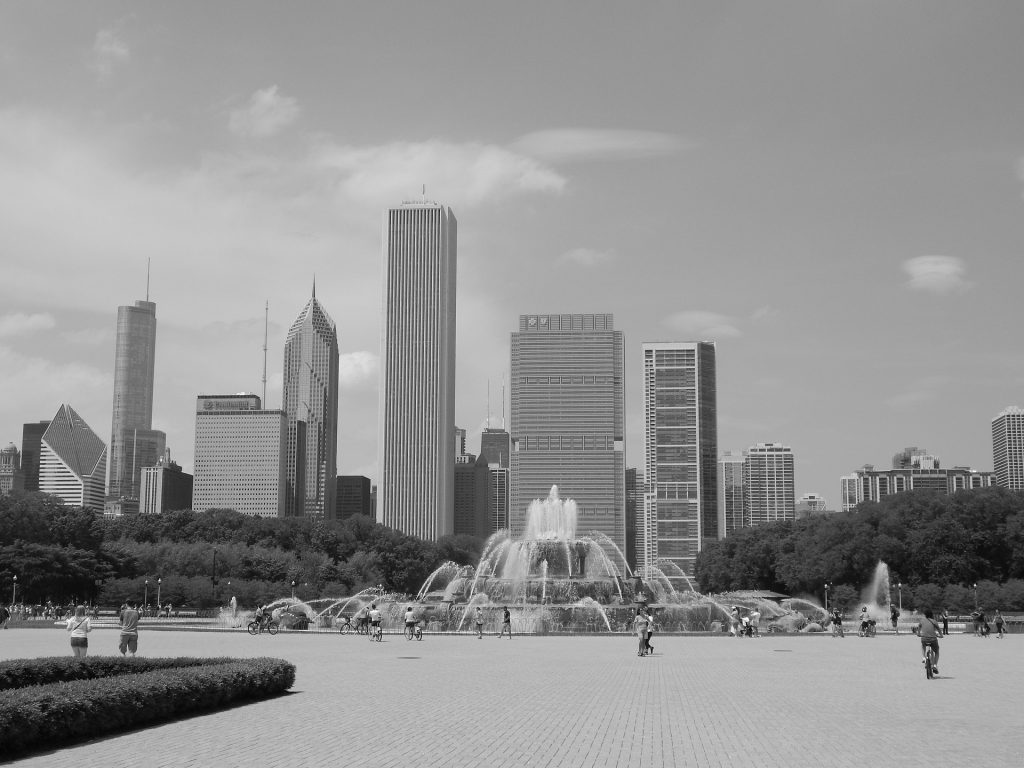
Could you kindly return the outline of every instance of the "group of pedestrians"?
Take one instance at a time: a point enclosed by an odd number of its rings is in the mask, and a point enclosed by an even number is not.
[[[756,608],[748,610],[745,613],[741,611],[739,606],[732,606],[730,613],[730,635],[736,637],[760,637],[760,622],[761,614]]]
[[[137,654],[138,645],[139,623],[141,615],[134,602],[130,601],[123,605],[119,617],[119,650],[123,656],[128,655],[133,657]],[[65,625],[70,637],[70,644],[73,655],[77,658],[85,658],[88,653],[88,636],[92,629],[92,619],[88,614],[84,605],[78,605],[74,610],[73,615],[68,618]]]
[[[650,641],[654,633],[655,627],[653,614],[643,605],[637,608],[634,620],[634,627],[638,640],[638,657],[643,657],[653,653],[653,646]]]

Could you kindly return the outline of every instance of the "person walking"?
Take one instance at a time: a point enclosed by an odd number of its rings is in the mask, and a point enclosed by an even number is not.
[[[753,636],[760,637],[759,626],[761,615],[759,611],[756,608],[750,612],[750,624]]]
[[[948,609],[943,609],[941,618],[942,626],[942,634],[944,637],[949,635],[949,618]]]
[[[483,635],[484,618],[481,607],[477,606],[475,616],[475,621],[478,633],[478,639],[482,639]]]
[[[503,609],[502,627],[498,639],[501,639],[507,631],[509,639],[512,639],[511,624],[511,620],[510,611],[506,605]]]
[[[638,639],[638,657],[642,657],[646,655],[647,651],[648,618],[642,607],[637,609],[634,621],[634,631]]]
[[[1001,614],[999,609],[996,609],[993,621],[995,624],[998,638],[1002,639],[1004,635],[1005,618]]]
[[[730,634],[735,637],[739,637],[740,615],[738,606],[733,606],[730,615]]]
[[[90,619],[86,614],[85,605],[78,605],[75,610],[75,614],[66,621],[66,628],[70,635],[70,641],[71,647],[74,657],[79,658],[83,658],[87,657],[88,639],[87,635],[91,630],[91,624]]]
[[[375,603],[371,603],[371,608],[369,613],[370,625],[369,638],[371,642],[376,638],[378,631],[382,632],[381,625],[381,613]]]
[[[140,615],[133,601],[129,601],[126,607],[121,613],[119,618],[120,624],[120,636],[119,649],[122,655],[130,654],[133,658],[136,654],[138,645],[138,627]]]
[[[898,620],[900,616],[900,612],[894,604],[891,608],[890,614],[891,624],[894,631],[898,636]]]
[[[653,636],[655,629],[654,615],[652,610],[648,609],[647,614],[648,624],[647,628],[646,645],[647,653],[653,655],[653,646],[650,641]]]

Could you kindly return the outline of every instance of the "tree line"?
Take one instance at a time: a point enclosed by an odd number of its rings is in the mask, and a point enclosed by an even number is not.
[[[970,611],[978,604],[989,609],[1024,610],[1024,493],[995,487],[961,491],[951,495],[926,490],[905,492],[859,504],[854,510],[741,529],[706,546],[696,559],[695,576],[702,592],[721,592],[749,589],[771,590],[795,596],[810,595],[822,601],[827,583],[832,601],[853,605],[869,582],[879,561],[887,563],[896,599],[896,583],[900,583],[904,606]]]
[[[78,507],[65,507],[59,499],[45,494],[16,492],[0,498],[0,590],[17,576],[18,602],[39,603],[95,602],[117,604],[127,599],[169,602],[174,606],[203,610],[226,603],[233,594],[241,605],[249,606],[291,594],[293,581],[297,597],[345,596],[373,586],[400,593],[415,593],[433,570],[446,561],[475,565],[484,542],[474,537],[451,536],[432,543],[391,529],[361,515],[338,522],[307,518],[255,518],[224,509],[106,518]]]

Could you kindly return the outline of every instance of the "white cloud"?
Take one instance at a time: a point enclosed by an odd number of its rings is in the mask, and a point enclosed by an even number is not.
[[[533,159],[500,146],[477,143],[458,144],[439,140],[420,142],[401,142],[365,147],[346,146],[328,142],[321,145],[314,158],[316,164],[338,174],[338,185],[349,198],[362,201],[380,208],[403,199],[418,199],[422,184],[426,185],[427,198],[443,200],[454,205],[475,206],[488,200],[522,192],[558,193],[565,187],[566,180],[554,171]]]
[[[56,324],[53,316],[48,313],[35,313],[31,314],[19,313],[11,313],[0,317],[0,338],[18,336],[36,331],[53,328]]]
[[[107,80],[111,75],[116,67],[124,64],[130,59],[131,53],[129,47],[121,37],[119,31],[113,28],[108,28],[97,31],[92,50],[92,65],[101,81]]]
[[[969,285],[965,278],[966,268],[964,261],[956,257],[936,255],[927,255],[909,259],[903,263],[903,268],[909,277],[909,286],[913,289],[942,295],[965,290]]]
[[[345,389],[353,389],[360,388],[366,385],[376,385],[379,368],[379,360],[376,354],[366,351],[357,351],[341,354],[339,360],[339,370],[340,388]]]
[[[275,135],[297,119],[300,112],[297,100],[280,94],[277,84],[254,92],[244,107],[231,111],[229,119],[229,128],[235,134],[244,137],[264,138]]]
[[[708,311],[693,310],[674,313],[663,320],[662,324],[678,333],[686,335],[689,340],[714,340],[718,338],[740,336],[741,332],[735,324],[735,320],[728,316]]]
[[[62,403],[69,403],[82,415],[93,430],[102,436],[107,425],[97,414],[108,414],[110,405],[111,378],[109,374],[93,366],[77,362],[64,363],[23,355],[0,344],[0,370],[4,371],[4,397],[0,399],[0,423],[15,424],[51,418]]]
[[[556,258],[555,263],[561,265],[567,264],[585,267],[593,267],[610,262],[614,257],[612,253],[582,247],[573,249],[563,253]]]
[[[550,162],[647,158],[673,154],[693,146],[689,142],[675,135],[661,132],[634,130],[610,130],[569,128],[538,131],[524,135],[513,143],[513,148],[528,155]]]
[[[77,346],[98,346],[113,340],[113,335],[110,329],[94,328],[83,328],[81,329],[71,330],[62,332],[60,336],[67,341]]]

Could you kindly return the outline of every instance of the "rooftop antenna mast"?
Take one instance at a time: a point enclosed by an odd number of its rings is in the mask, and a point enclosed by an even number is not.
[[[502,430],[505,430],[505,388],[504,375],[502,378]]]
[[[489,378],[487,381],[487,410],[486,425],[486,429],[490,430],[490,399]]]
[[[148,303],[149,299],[150,277],[150,270],[151,258],[147,258],[147,269],[146,292],[146,300]]]
[[[264,333],[263,356],[262,394],[263,400],[263,408],[266,408],[266,393],[267,371],[267,345],[268,333],[269,311],[269,301],[267,300],[265,304],[265,326]]]

